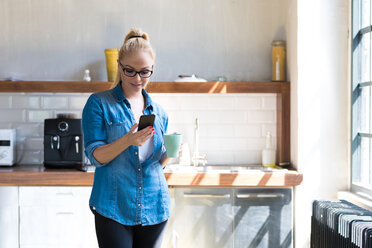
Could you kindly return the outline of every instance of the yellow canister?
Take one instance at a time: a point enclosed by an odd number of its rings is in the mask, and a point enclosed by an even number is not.
[[[272,43],[272,81],[285,81],[286,79],[286,72],[285,68],[286,62],[286,58],[285,41],[281,40],[274,40]]]
[[[119,49],[115,48],[113,49],[106,49],[104,50],[105,54],[106,62],[107,73],[108,81],[110,82],[114,82],[117,72],[118,63],[117,65],[118,53]]]

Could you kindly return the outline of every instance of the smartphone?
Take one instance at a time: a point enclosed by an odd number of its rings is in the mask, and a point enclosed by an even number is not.
[[[137,132],[138,131],[139,131],[149,126],[153,126],[154,124],[155,119],[155,115],[143,115],[141,116],[140,116],[138,128]]]

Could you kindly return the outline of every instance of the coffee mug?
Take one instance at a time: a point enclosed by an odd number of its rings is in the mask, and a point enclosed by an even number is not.
[[[174,158],[178,157],[179,155],[179,151],[182,139],[182,135],[180,134],[175,133],[171,134],[165,134],[164,137],[164,142],[166,150],[166,153],[167,157]]]

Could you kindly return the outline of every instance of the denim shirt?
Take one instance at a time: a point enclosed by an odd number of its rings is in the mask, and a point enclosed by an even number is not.
[[[156,115],[154,126],[155,131],[154,138],[154,153],[141,164],[139,160],[139,147],[131,145],[114,159],[106,164],[102,164],[93,157],[93,153],[96,148],[113,142],[125,135],[136,122],[129,103],[122,91],[120,82],[116,87],[110,90],[95,93],[90,96],[83,110],[82,123],[84,136],[85,154],[96,167],[93,186],[89,203],[91,208],[106,217],[114,220],[124,225],[152,225],[160,223],[170,218],[170,201],[168,187],[160,161],[161,157],[165,151],[163,137],[166,132],[168,124],[168,116],[161,106],[152,101],[147,92],[143,88],[142,93],[145,98],[144,115],[152,114]]]

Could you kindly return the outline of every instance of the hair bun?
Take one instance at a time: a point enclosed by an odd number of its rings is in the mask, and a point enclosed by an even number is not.
[[[148,34],[142,31],[141,29],[137,28],[131,28],[129,32],[126,36],[124,42],[125,44],[129,39],[134,38],[142,38],[147,41],[149,42],[149,38]]]

